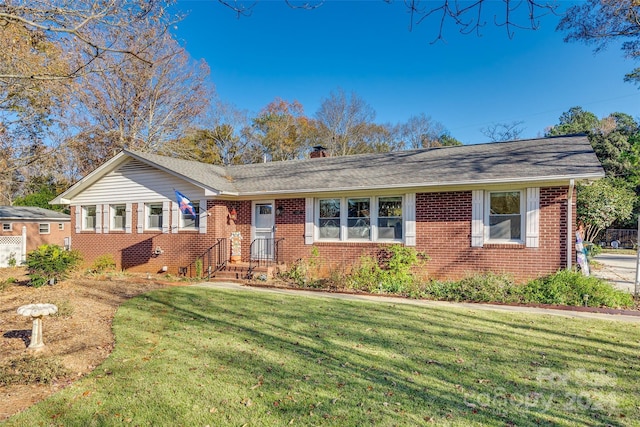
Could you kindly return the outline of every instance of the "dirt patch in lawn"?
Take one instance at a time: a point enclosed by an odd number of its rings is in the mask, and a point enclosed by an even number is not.
[[[111,326],[113,317],[118,306],[129,298],[148,291],[176,284],[152,278],[129,276],[95,279],[83,277],[74,278],[57,284],[36,289],[26,286],[28,278],[24,269],[18,268],[0,269],[0,281],[4,281],[9,277],[17,281],[0,287],[0,365],[5,365],[10,361],[29,355],[58,360],[70,374],[46,384],[0,386],[0,421],[19,412],[94,370],[112,351],[114,342]],[[30,319],[17,314],[18,307],[31,303],[52,303],[58,306],[59,314],[43,318],[43,332],[44,348],[35,353],[27,349],[30,340],[32,323]]]

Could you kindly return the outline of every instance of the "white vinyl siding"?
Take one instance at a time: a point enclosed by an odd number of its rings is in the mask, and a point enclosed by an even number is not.
[[[174,188],[179,188],[193,200],[204,200],[205,196],[204,189],[175,176],[135,160],[131,160],[106,175],[75,197],[74,202],[82,205],[86,205],[102,203],[107,204],[142,203],[163,199],[175,201]]]

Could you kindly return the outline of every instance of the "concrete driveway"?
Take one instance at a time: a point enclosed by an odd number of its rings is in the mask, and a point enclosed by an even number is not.
[[[636,272],[637,256],[633,255],[610,253],[601,253],[593,259],[600,265],[592,267],[592,275],[611,282],[618,288],[633,293],[635,288],[635,278]]]

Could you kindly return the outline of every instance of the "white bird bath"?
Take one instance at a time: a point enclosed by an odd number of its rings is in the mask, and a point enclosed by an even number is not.
[[[57,313],[58,309],[56,305],[47,303],[38,303],[36,304],[30,304],[19,307],[17,313],[26,317],[30,317],[33,322],[31,340],[28,348],[35,350],[43,348],[44,346],[42,335],[42,317],[45,316]]]

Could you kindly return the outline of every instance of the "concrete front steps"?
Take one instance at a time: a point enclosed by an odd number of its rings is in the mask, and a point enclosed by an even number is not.
[[[210,280],[213,281],[227,281],[242,282],[248,279],[247,277],[250,265],[248,262],[240,262],[236,263],[229,263],[222,269],[212,273]],[[272,277],[275,270],[275,266],[262,266],[253,268],[253,277],[265,274],[268,277]]]

